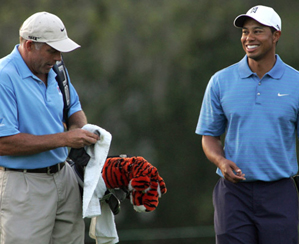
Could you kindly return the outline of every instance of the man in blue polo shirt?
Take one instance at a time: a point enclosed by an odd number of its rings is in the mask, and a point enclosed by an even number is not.
[[[56,16],[46,12],[39,12],[29,17],[20,28],[20,42],[9,55],[0,60],[0,190],[0,242],[8,244],[22,243],[27,244],[54,243],[84,244],[84,224],[81,211],[81,199],[77,181],[73,172],[69,165],[64,163],[67,156],[67,147],[78,148],[95,143],[99,139],[97,135],[81,129],[87,122],[78,97],[74,87],[70,83],[71,107],[68,115],[69,121],[69,130],[65,131],[63,123],[63,98],[55,78],[56,74],[52,69],[54,64],[61,59],[61,52],[69,52],[81,46],[69,39],[63,22]]]
[[[272,8],[258,5],[252,8],[245,14],[239,15],[234,22],[235,27],[242,28],[241,43],[246,55],[241,61],[214,74],[209,83],[206,90],[197,126],[196,133],[202,135],[202,147],[208,159],[217,166],[217,172],[221,177],[215,187],[213,194],[213,202],[215,211],[214,220],[217,244],[298,244],[298,201],[297,192],[292,178],[298,171],[296,152],[296,135],[299,124],[298,114],[299,110],[299,75],[298,71],[284,63],[276,53],[276,46],[281,34],[281,20],[279,16]],[[225,147],[222,146],[221,137],[225,133]]]

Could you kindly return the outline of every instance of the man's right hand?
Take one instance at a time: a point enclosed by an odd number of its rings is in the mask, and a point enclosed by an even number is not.
[[[240,168],[233,162],[229,160],[224,158],[218,165],[218,166],[222,173],[225,179],[230,181],[234,183],[240,182],[241,181],[246,180],[245,175],[246,174],[243,174]]]
[[[67,147],[76,148],[82,148],[82,147],[91,145],[96,143],[100,138],[99,136],[86,130],[82,129],[75,129],[65,132],[66,138],[66,145]]]
[[[202,143],[203,149],[208,159],[218,167],[221,171],[225,179],[226,179],[234,183],[236,183],[240,181],[245,180],[245,174],[243,174],[240,168],[238,168],[236,164],[232,161],[225,158],[222,144],[220,136],[208,136],[204,135],[203,137],[202,135]]]

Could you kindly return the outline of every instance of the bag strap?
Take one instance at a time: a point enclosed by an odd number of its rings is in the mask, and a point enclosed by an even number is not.
[[[61,93],[62,91],[64,104],[63,114],[67,128],[69,127],[68,120],[68,112],[70,108],[70,96],[69,83],[69,79],[67,74],[66,69],[62,56],[61,57],[61,61],[57,61],[56,63],[53,67],[54,72],[57,74],[56,79],[58,83]]]

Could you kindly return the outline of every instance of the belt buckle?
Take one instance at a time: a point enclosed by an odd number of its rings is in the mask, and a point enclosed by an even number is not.
[[[60,171],[61,170],[61,166],[59,162],[57,165],[55,165],[47,167],[47,173],[48,175],[52,175]],[[56,166],[57,168],[56,172],[53,172],[52,174],[51,169],[53,166]]]
[[[55,173],[51,173],[51,167],[47,167],[47,174],[49,175],[53,175]]]

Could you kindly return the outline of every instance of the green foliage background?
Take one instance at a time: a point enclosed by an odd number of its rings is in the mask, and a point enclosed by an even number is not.
[[[134,212],[129,201],[123,202],[121,212],[116,218],[118,230],[154,228],[173,228],[190,226],[213,225],[212,190],[218,178],[215,174],[215,166],[208,162],[202,151],[201,144],[201,137],[195,134],[195,129],[205,88],[211,75],[217,71],[240,60],[244,54],[240,42],[241,32],[232,25],[235,17],[257,4],[272,6],[282,17],[282,35],[277,51],[284,61],[298,69],[298,33],[299,28],[298,13],[299,2],[295,0],[288,0],[288,4],[277,0],[184,0],[51,0],[1,0],[0,15],[0,57],[7,55],[18,42],[18,29],[26,18],[37,11],[47,11],[58,15],[64,23],[71,38],[80,44],[81,48],[64,56],[72,81],[80,96],[83,107],[90,123],[98,125],[111,132],[113,136],[110,155],[125,153],[132,155],[141,155],[158,168],[160,174],[166,182],[169,191],[161,200],[157,210],[152,213],[142,214]],[[196,241],[187,243],[200,243]]]

